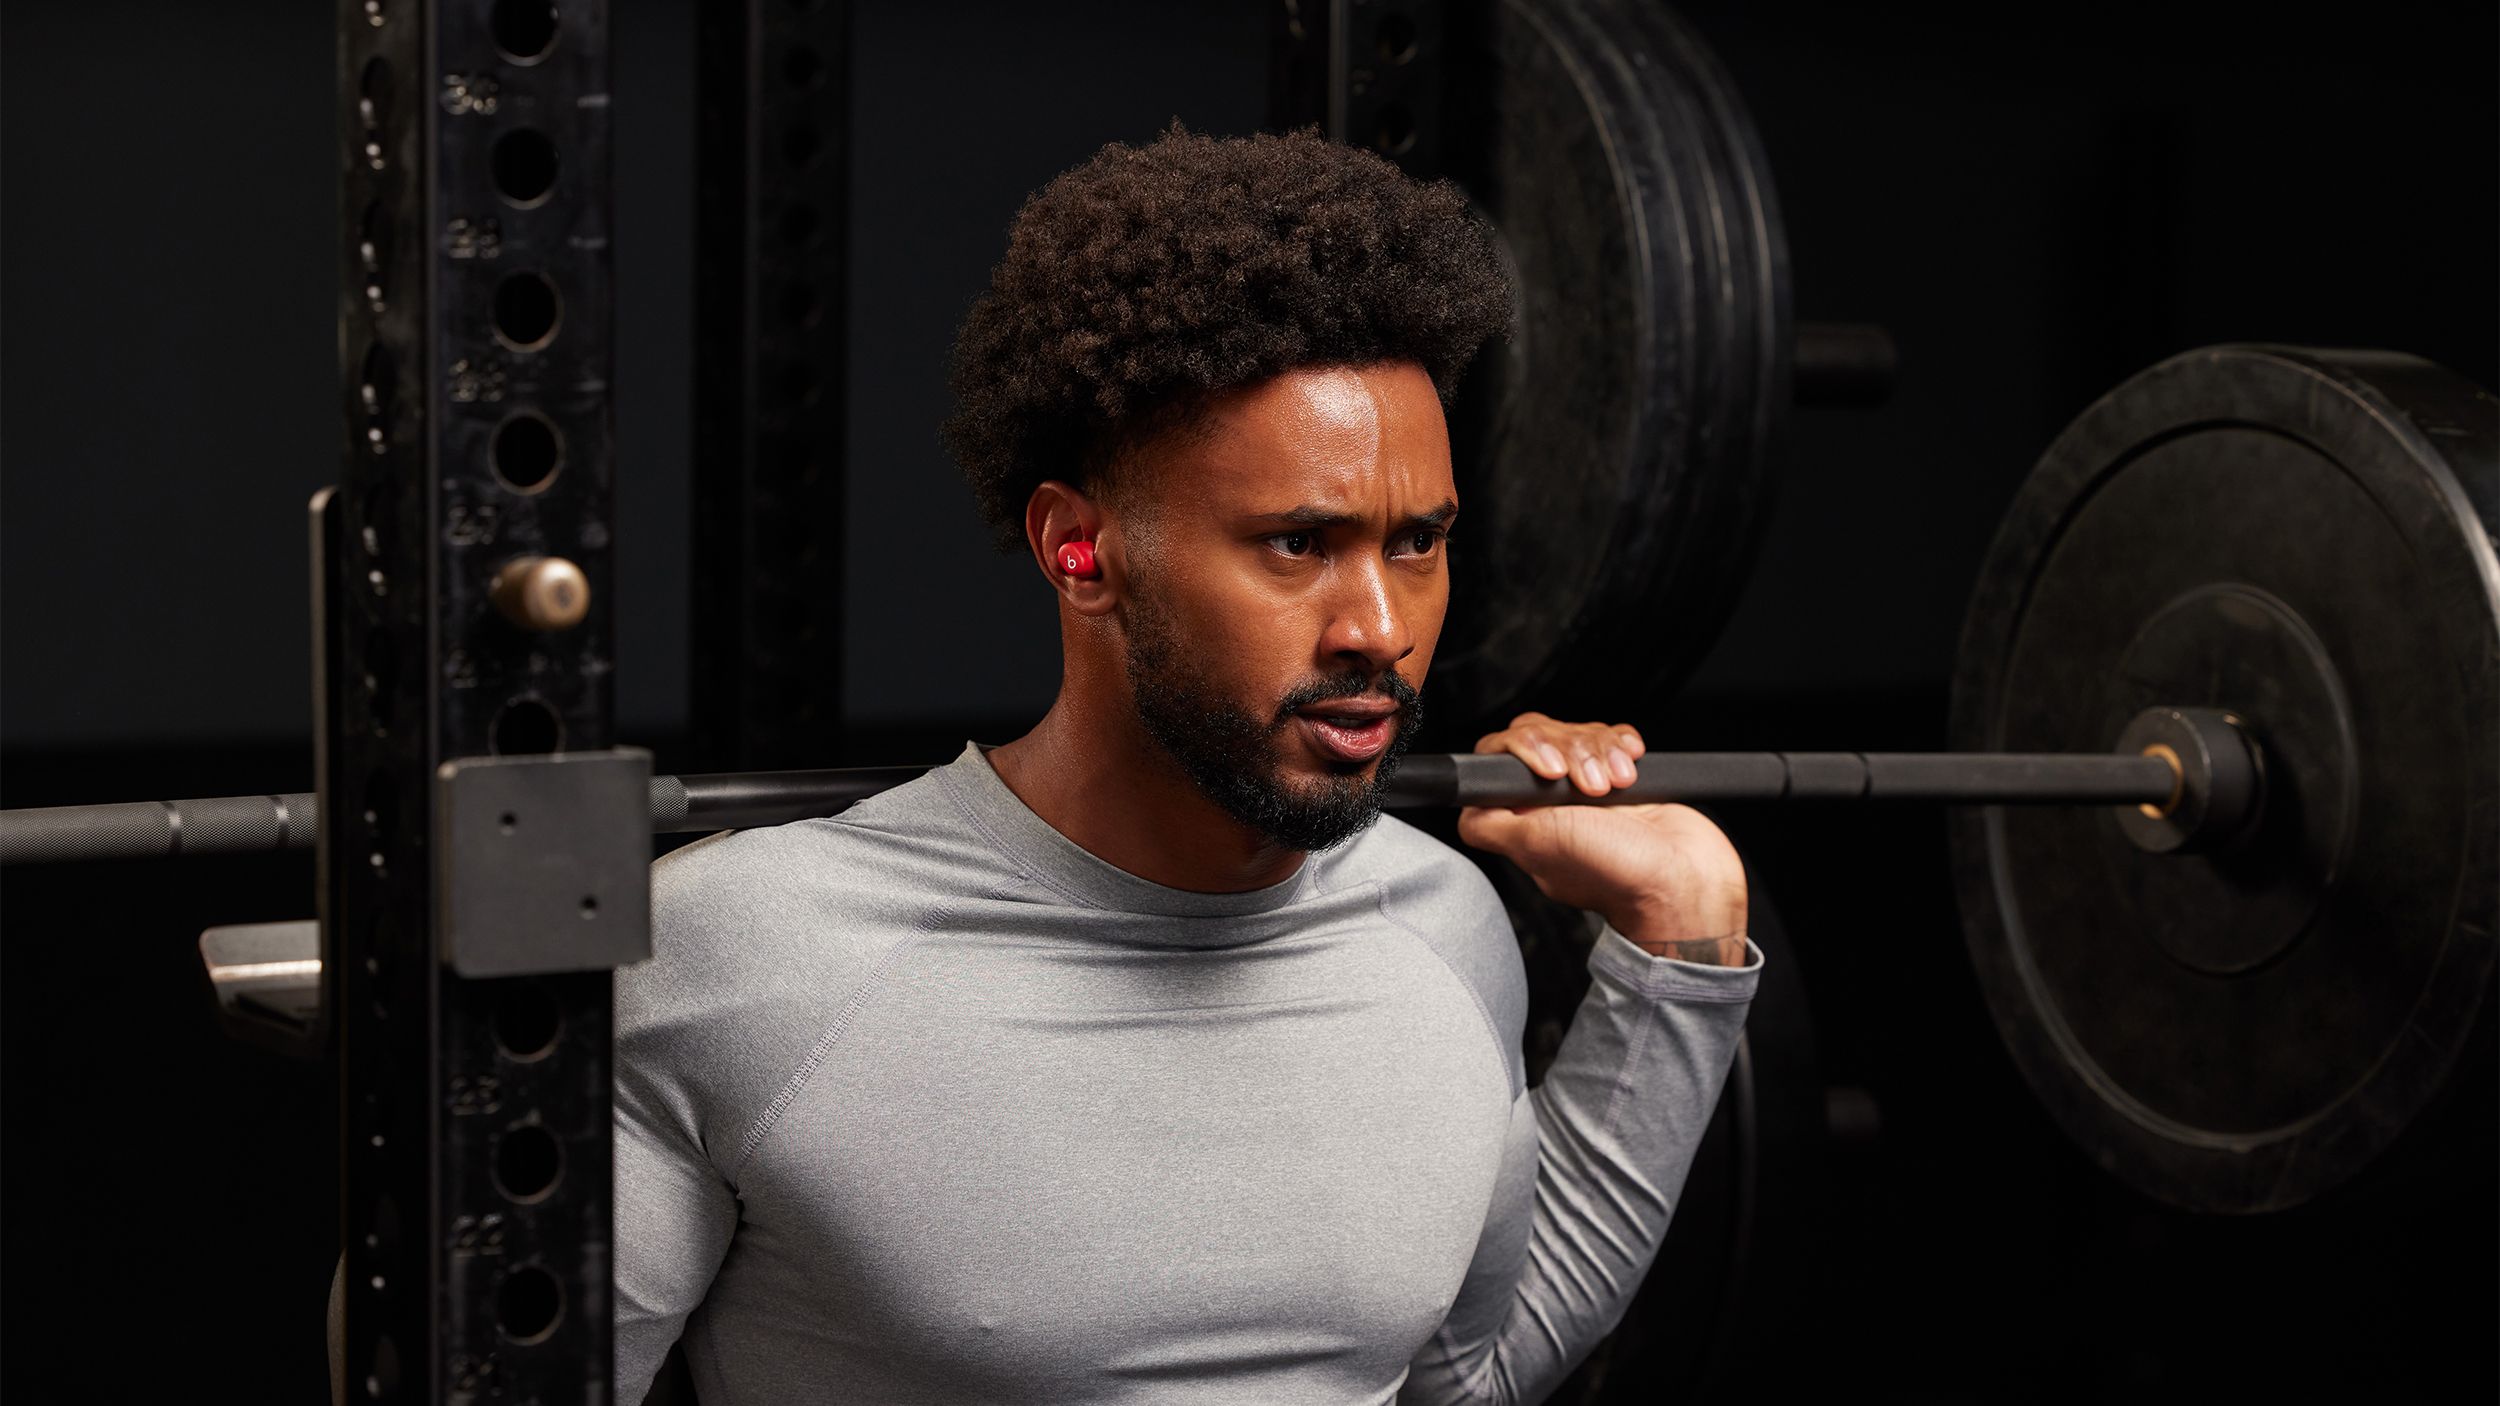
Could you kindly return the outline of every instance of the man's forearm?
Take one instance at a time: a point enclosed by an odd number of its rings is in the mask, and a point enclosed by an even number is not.
[[[1676,956],[1603,932],[1590,957],[1591,987],[1555,1060],[1533,1095],[1541,1134],[1533,1265],[1551,1265],[1544,1318],[1566,1333],[1560,1370],[1567,1373],[1620,1318],[1662,1243],[1699,1141],[1706,1130],[1732,1061],[1756,981],[1750,945],[1740,936],[1683,937],[1668,941],[1703,943],[1716,958],[1723,943],[1735,950],[1701,969],[1665,965],[1654,958]]]

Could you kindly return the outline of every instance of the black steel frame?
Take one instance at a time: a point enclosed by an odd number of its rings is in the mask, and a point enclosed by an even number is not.
[[[610,1370],[610,974],[597,971],[471,980],[444,963],[435,798],[440,764],[454,758],[604,750],[612,728],[609,86],[605,0],[340,0],[336,11],[342,156],[340,343],[346,436],[338,488],[315,513],[331,576],[323,583],[320,876],[327,1000],[341,1087],[345,1366],[352,1398],[385,1401],[604,1401]],[[487,590],[500,564],[522,555],[564,556],[584,569],[593,595],[589,619],[559,634],[524,633],[493,610]],[[496,1161],[522,1145],[560,1158],[552,1183],[515,1196]]]

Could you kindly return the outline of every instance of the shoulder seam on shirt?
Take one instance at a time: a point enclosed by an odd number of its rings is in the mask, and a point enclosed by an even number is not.
[[[1500,1029],[1477,985],[1466,977],[1442,950],[1417,929],[1395,914],[1389,904],[1385,884],[1379,880],[1370,880],[1377,907],[1386,921],[1409,936],[1433,955],[1442,967],[1470,998],[1487,1032],[1506,1106],[1518,1096],[1512,1085],[1512,1066],[1503,1042]]]
[[[742,1140],[737,1156],[726,1172],[733,1189],[747,1164],[823,1060],[870,998],[883,984],[887,973],[897,958],[927,936],[926,929],[895,945],[852,992]]]

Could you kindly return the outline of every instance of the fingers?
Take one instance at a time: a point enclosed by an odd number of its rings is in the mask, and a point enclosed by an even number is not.
[[[1517,715],[1507,729],[1480,738],[1475,749],[1478,753],[1508,752],[1527,764],[1535,775],[1548,780],[1569,776],[1576,788],[1591,796],[1603,795],[1616,787],[1629,786],[1638,780],[1637,759],[1645,753],[1645,744],[1636,729],[1627,724],[1566,724],[1540,713],[1530,712]]]
[[[1552,737],[1565,729],[1540,714],[1528,713],[1515,718],[1510,728],[1481,737],[1474,748],[1477,753],[1509,752],[1528,765],[1533,773],[1544,779],[1559,779],[1570,769],[1570,759]]]
[[[1588,724],[1578,730],[1586,736],[1592,760],[1602,769],[1606,780],[1613,786],[1629,786],[1638,780],[1637,758],[1646,751],[1637,731],[1628,725]]]

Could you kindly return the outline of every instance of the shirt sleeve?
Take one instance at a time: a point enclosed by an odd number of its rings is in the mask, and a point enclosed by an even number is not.
[[[614,1082],[614,1401],[632,1406],[642,1402],[669,1347],[679,1338],[689,1314],[701,1304],[727,1251],[738,1220],[736,1195],[702,1150],[693,1131],[651,1071],[628,1030],[619,1029]]]
[[[736,1115],[721,1095],[736,1079],[723,1054],[740,1046],[744,1024],[723,1018],[723,990],[735,988],[735,979],[713,981],[739,946],[718,936],[740,925],[734,887],[721,881],[736,853],[721,836],[664,855],[652,868],[653,958],[617,972],[614,999],[613,1112],[613,1393],[619,1406],[640,1406],[669,1348],[708,1294],[740,1219],[736,1189],[709,1149],[722,1139],[713,1124]]]
[[[798,825],[723,832],[665,854],[651,868],[652,957],[616,975],[614,1066],[614,1401],[639,1406],[670,1345],[686,1332],[705,1333],[716,1280],[738,1268],[737,1234],[748,1206],[747,1159],[828,1020],[868,973],[850,928],[896,926],[855,889],[826,893],[819,876],[843,868],[826,860],[810,827]],[[700,1387],[707,1354],[688,1353]]]
[[[1731,1065],[1764,957],[1749,941],[1745,967],[1722,968],[1653,957],[1605,925],[1590,953],[1591,985],[1543,1082],[1515,1101],[1501,1178],[1471,1268],[1443,1325],[1413,1363],[1399,1400],[1406,1403],[1525,1403],[1541,1400],[1612,1330],[1632,1300],[1661,1244],[1691,1163]]]

